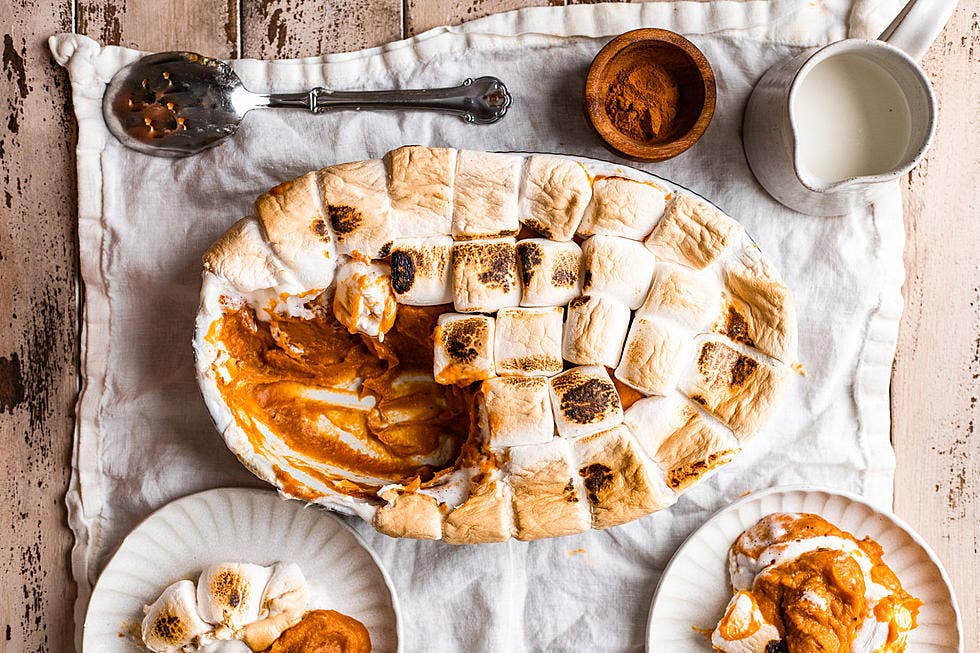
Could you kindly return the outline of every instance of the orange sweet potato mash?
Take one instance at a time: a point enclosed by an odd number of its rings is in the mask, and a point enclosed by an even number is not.
[[[872,610],[866,599],[866,582],[861,567],[853,556],[835,549],[816,549],[770,569],[756,577],[750,595],[767,621],[776,627],[790,653],[848,653],[862,623]],[[880,653],[895,653],[905,650],[905,643],[895,626],[897,609],[911,620],[910,627],[915,628],[915,619],[922,602],[905,591],[898,578],[882,559],[883,551],[880,545],[869,537],[860,541],[816,514],[793,515],[781,520],[782,532],[777,538],[751,537],[736,542],[732,552],[757,559],[767,545],[814,537],[829,536],[852,540],[871,560],[871,580],[889,589],[894,594],[872,607],[876,621],[890,624],[888,637]],[[752,635],[762,624],[734,624],[727,613],[719,625],[722,636],[731,641]],[[822,607],[812,600],[818,598]]]
[[[259,320],[249,306],[230,307],[211,326],[208,337],[229,353],[215,364],[219,392],[257,453],[267,455],[277,438],[288,448],[289,466],[341,493],[371,499],[380,485],[418,477],[425,481],[455,462],[471,428],[473,389],[438,385],[433,378],[433,333],[438,315],[448,309],[444,306],[424,307],[400,306],[394,325],[382,340],[348,332],[329,309],[331,302],[309,301],[312,319],[305,319],[273,314],[269,322]],[[303,483],[278,466],[274,470],[283,489],[291,495],[309,500],[319,498]]]
[[[360,621],[332,610],[314,610],[306,613],[299,623],[283,632],[266,653],[370,653],[371,649],[370,635],[365,627]]]

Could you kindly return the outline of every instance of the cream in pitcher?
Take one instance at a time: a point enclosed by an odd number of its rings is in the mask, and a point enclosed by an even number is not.
[[[747,160],[757,180],[772,197],[793,210],[814,215],[843,215],[874,202],[899,177],[907,172],[922,158],[935,132],[936,104],[927,76],[916,62],[942,28],[956,4],[955,0],[911,1],[877,40],[850,38],[806,51],[769,69],[754,89],[747,105],[743,125],[743,141]]]
[[[886,173],[901,163],[908,149],[911,129],[909,107],[904,93],[890,73],[873,61],[858,55],[843,54],[822,61],[814,67],[798,87],[792,98],[792,108],[799,136],[799,160],[814,175],[830,182],[839,181],[853,177]]]

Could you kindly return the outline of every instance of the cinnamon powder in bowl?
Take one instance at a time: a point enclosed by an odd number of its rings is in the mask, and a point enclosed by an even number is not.
[[[658,29],[642,29],[628,32],[614,39],[602,49],[593,62],[586,84],[586,110],[593,127],[613,150],[628,158],[644,161],[660,161],[676,156],[694,144],[704,132],[713,114],[715,98],[715,85],[713,71],[704,56],[691,42],[676,33]]]

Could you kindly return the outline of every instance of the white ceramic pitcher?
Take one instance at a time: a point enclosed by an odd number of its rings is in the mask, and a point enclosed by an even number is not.
[[[889,182],[908,172],[923,156],[935,133],[936,105],[930,82],[918,62],[942,29],[956,5],[956,0],[912,0],[877,40],[847,39],[809,50],[768,70],[754,89],[747,105],[743,125],[743,142],[747,158],[754,175],[771,196],[792,209],[811,215],[840,215],[871,203],[888,187]],[[820,124],[821,110],[799,102],[813,97],[835,103],[843,94],[823,80],[835,79],[830,71],[850,65],[850,88],[879,103],[894,100],[907,103],[907,120],[904,106],[862,107],[882,110],[880,116],[865,113],[854,123]],[[834,153],[848,150],[848,143],[863,160],[859,163],[839,161]],[[821,143],[820,138],[843,132],[849,136],[847,143]],[[865,83],[866,70],[886,73],[881,84]],[[868,142],[889,149],[876,158],[876,152],[869,151]],[[877,137],[862,140],[864,129],[857,128],[858,121]],[[890,120],[902,126],[889,136]],[[842,174],[826,174],[838,162]],[[813,165],[821,156],[830,157],[823,165]],[[879,87],[887,98],[874,96]],[[823,67],[812,77],[813,71],[823,63]],[[847,106],[855,103],[841,99]]]

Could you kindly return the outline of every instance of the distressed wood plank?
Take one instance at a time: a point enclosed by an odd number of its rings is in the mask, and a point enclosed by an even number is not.
[[[242,56],[266,59],[311,56],[323,53],[350,51],[379,45],[402,38],[402,0],[255,0],[242,0]]]
[[[0,504],[0,571],[5,589],[0,595],[0,650],[35,651],[71,650],[74,589],[68,570],[69,539],[63,498],[69,479],[77,363],[75,189],[73,150],[75,128],[70,116],[68,80],[47,51],[46,40],[51,33],[72,30],[71,4],[57,0],[0,3],[3,48],[0,81],[0,255],[0,452]]]
[[[188,50],[215,57],[233,58],[239,55],[238,40],[238,0],[77,0],[77,31],[106,44],[121,45],[146,50]]]
[[[564,5],[564,0],[405,0],[406,21],[406,36],[413,36],[432,28],[443,25],[454,25],[484,17],[491,14],[533,6]]]
[[[10,307],[9,328],[0,329],[0,448],[5,453],[0,488],[5,504],[13,507],[0,524],[0,562],[8,590],[0,595],[5,631],[0,637],[19,651],[71,651],[74,643],[73,605],[76,592],[69,573],[68,553],[71,542],[63,499],[69,477],[78,366],[76,189],[73,151],[75,136],[66,73],[52,62],[44,41],[52,33],[72,30],[71,0],[33,0],[0,5],[0,25],[8,25],[4,39],[2,120],[9,130],[0,137],[3,195],[0,207],[0,306]],[[148,49],[190,49],[221,56],[238,55],[237,0],[217,4],[203,0],[80,0],[77,4],[77,28],[100,41]]]
[[[940,107],[937,135],[928,156],[904,180],[907,245],[905,253],[907,276],[904,292],[906,302],[892,382],[892,433],[897,455],[895,509],[936,549],[954,583],[962,613],[967,651],[980,641],[980,603],[977,596],[980,519],[980,435],[974,432],[980,421],[980,260],[980,113],[975,89],[980,88],[980,28],[976,4],[961,3],[940,39],[932,46],[923,63],[933,82]]]

